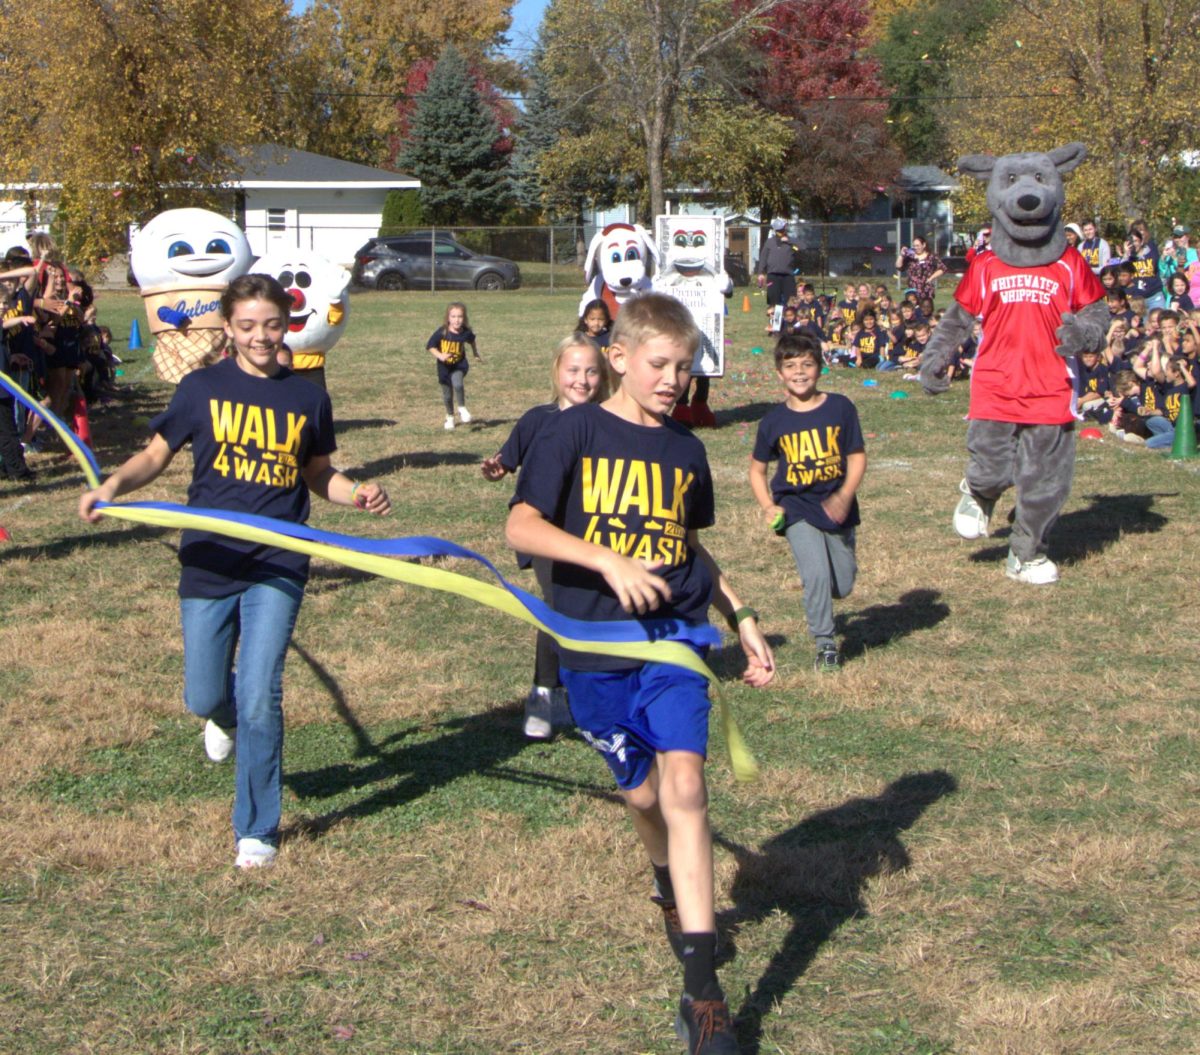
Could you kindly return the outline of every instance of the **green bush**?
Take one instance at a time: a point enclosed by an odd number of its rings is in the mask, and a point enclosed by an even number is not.
[[[379,234],[386,235],[401,233],[405,230],[424,225],[427,221],[421,204],[420,192],[416,189],[390,190],[384,203]]]

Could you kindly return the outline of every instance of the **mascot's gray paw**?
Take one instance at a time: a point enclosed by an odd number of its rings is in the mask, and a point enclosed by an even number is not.
[[[1058,355],[1065,358],[1070,358],[1083,351],[1090,350],[1093,344],[1092,336],[1088,329],[1082,325],[1076,316],[1070,313],[1063,313],[1062,322],[1056,331],[1056,337],[1059,342],[1055,350]]]
[[[932,395],[943,393],[949,390],[951,383],[946,374],[946,367],[944,366],[939,370],[922,366],[919,372],[919,380],[922,387],[927,394]]]

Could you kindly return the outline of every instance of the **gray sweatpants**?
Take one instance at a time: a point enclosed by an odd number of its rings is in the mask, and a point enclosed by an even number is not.
[[[455,412],[455,397],[460,408],[465,407],[465,400],[464,371],[449,371],[450,383],[440,383],[441,394],[447,416],[453,417]]]
[[[856,579],[855,532],[853,528],[835,532],[823,531],[804,521],[797,521],[788,527],[786,533],[803,586],[803,599],[809,632],[819,644],[832,643],[834,639],[833,598],[845,598],[851,593]]]
[[[1073,425],[1026,425],[986,420],[971,420],[967,432],[967,446],[970,458],[966,474],[968,487],[978,497],[993,501],[1011,486],[1016,486],[1015,520],[1010,541],[1011,550],[1020,561],[1027,562],[1045,554],[1048,536],[1069,496],[1073,481],[1076,437]]]

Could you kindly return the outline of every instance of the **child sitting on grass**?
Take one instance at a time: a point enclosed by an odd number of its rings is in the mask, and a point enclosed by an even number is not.
[[[1106,424],[1112,421],[1113,412],[1107,401],[1111,386],[1107,367],[1101,360],[1100,352],[1093,350],[1087,350],[1075,356],[1074,369],[1077,405],[1079,413],[1084,419]]]
[[[865,448],[856,408],[844,395],[818,391],[822,359],[819,346],[805,335],[779,339],[774,352],[776,371],[786,393],[785,401],[769,411],[760,423],[750,464],[750,487],[771,528],[784,530],[800,574],[809,631],[817,645],[815,669],[826,673],[839,670],[841,659],[834,637],[833,599],[849,596],[856,578],[855,529],[859,522],[856,494],[866,469]],[[767,464],[779,460],[773,480],[768,485]]]
[[[620,380],[616,393],[602,404],[588,403],[552,417],[528,452],[507,524],[507,540],[515,550],[551,560],[555,610],[566,616],[600,622],[636,616],[702,624],[712,602],[736,631],[749,663],[743,677],[750,686],[765,686],[774,675],[774,660],[751,608],[745,607],[697,536],[714,522],[713,486],[703,444],[668,415],[687,382],[702,337],[687,307],[673,298],[651,292],[626,302],[616,319],[609,351],[610,366]],[[675,1025],[690,1055],[736,1055],[738,1047],[729,1010],[715,974],[716,933],[712,847],[704,773],[710,704],[704,677],[679,666],[560,649],[560,669],[578,728],[611,769],[649,859],[670,942],[683,968],[683,992]]]

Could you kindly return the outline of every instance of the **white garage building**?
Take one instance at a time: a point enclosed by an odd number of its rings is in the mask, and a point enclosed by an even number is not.
[[[336,262],[350,267],[356,250],[379,230],[385,200],[389,191],[420,188],[420,181],[401,174],[291,148],[263,144],[251,148],[242,155],[241,174],[228,185],[228,214],[244,228],[255,255],[292,246],[312,250]],[[0,254],[9,246],[24,242],[28,230],[49,228],[54,216],[55,185],[15,183],[0,186]]]

